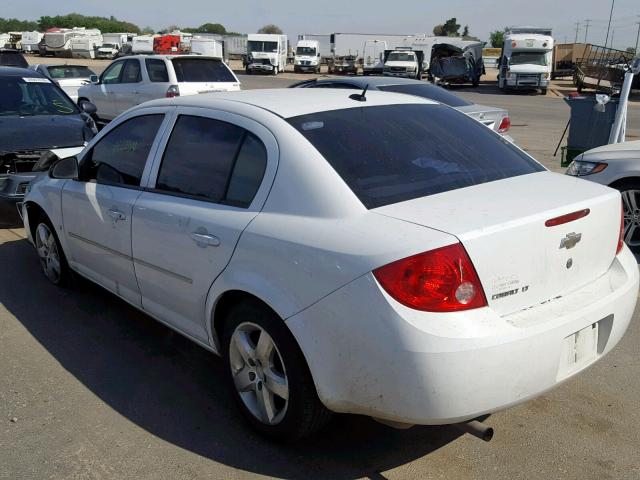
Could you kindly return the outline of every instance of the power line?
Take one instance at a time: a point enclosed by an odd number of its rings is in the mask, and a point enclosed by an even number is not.
[[[578,41],[578,35],[580,24],[580,22],[576,22],[575,24],[576,26],[575,35],[575,39],[574,43],[577,43]]]
[[[591,21],[590,19],[586,19],[585,22],[585,28],[584,43],[587,43],[587,38],[589,26],[589,24]]]

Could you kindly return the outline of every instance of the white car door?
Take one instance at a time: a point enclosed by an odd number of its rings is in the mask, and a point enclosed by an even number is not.
[[[116,116],[131,108],[144,102],[140,95],[140,88],[142,84],[142,77],[140,61],[138,58],[135,58],[126,60],[120,80],[120,82],[115,89],[116,107]]]
[[[278,152],[274,137],[266,128],[249,119],[228,113],[192,108],[180,108],[172,131],[167,140],[163,155],[158,154],[151,175],[149,186],[138,198],[133,213],[133,256],[144,309],[190,336],[207,341],[205,306],[207,294],[214,280],[228,264],[242,232],[262,207],[275,174]]]
[[[151,163],[146,160],[152,157],[157,144],[156,138],[165,116],[161,110],[135,116],[109,129],[83,154],[79,164],[79,179],[67,181],[61,195],[63,226],[69,247],[69,263],[79,272],[136,305],[141,305],[140,293],[135,276],[131,248],[131,225],[133,205],[142,192],[141,186],[148,177]]]
[[[120,60],[111,64],[103,73],[98,84],[91,85],[90,92],[90,100],[97,106],[97,116],[108,121],[116,117],[116,91],[120,82],[120,79],[125,62],[125,60]]]

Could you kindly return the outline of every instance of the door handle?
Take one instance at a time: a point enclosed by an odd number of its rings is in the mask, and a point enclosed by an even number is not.
[[[220,245],[220,241],[219,238],[213,235],[204,233],[193,232],[190,236],[195,241],[198,246],[205,248],[209,246],[213,246],[216,247]]]
[[[116,221],[123,220],[127,219],[124,213],[116,209],[110,209],[108,212],[109,216]]]

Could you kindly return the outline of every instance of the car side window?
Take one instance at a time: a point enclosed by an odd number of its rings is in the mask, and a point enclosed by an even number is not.
[[[131,60],[127,60],[125,64],[121,78],[121,83],[137,83],[141,81],[141,73],[140,62],[136,59]]]
[[[154,59],[145,59],[146,68],[148,73],[149,78],[151,82],[158,82],[165,83],[169,82],[168,71],[164,60]]]
[[[255,135],[238,126],[218,120],[202,117],[181,115],[177,121],[166,148],[158,175],[156,190],[177,194],[204,200],[246,208],[250,205],[260,185],[266,168],[267,156],[265,147]]]
[[[106,84],[111,84],[120,83],[120,76],[125,62],[121,61],[123,62],[118,62],[111,65],[107,68],[103,74],[102,78],[101,83]]]
[[[95,181],[95,183],[122,186],[140,186],[142,175],[150,150],[160,126],[164,118],[164,114],[151,114],[135,117],[122,123],[106,134],[85,156],[80,166],[80,173],[79,178],[84,181]]]

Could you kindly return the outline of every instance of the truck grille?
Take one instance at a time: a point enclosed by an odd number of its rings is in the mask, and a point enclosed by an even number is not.
[[[406,67],[395,67],[391,66],[393,67],[389,67],[389,70],[393,72],[406,72]]]
[[[525,85],[538,86],[539,84],[540,75],[538,74],[517,74],[517,85]]]

